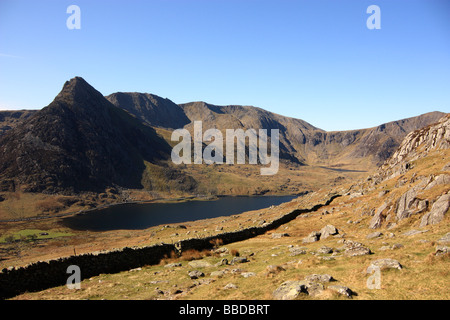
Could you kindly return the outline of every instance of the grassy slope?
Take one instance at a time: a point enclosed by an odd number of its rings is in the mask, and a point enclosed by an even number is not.
[[[337,199],[327,207],[305,217],[301,216],[271,232],[248,240],[227,245],[228,252],[238,250],[241,256],[247,256],[250,262],[232,266],[209,267],[201,269],[206,276],[198,280],[191,280],[186,273],[194,268],[181,259],[182,267],[165,268],[164,264],[175,261],[170,259],[157,266],[146,266],[139,270],[110,275],[102,275],[83,281],[80,290],[70,290],[65,287],[52,288],[42,292],[20,295],[17,299],[205,299],[272,299],[272,292],[286,280],[302,279],[309,274],[326,273],[338,280],[332,284],[345,285],[358,294],[353,299],[450,299],[450,292],[446,289],[450,280],[449,255],[434,256],[437,240],[450,231],[448,213],[441,223],[420,229],[419,224],[423,213],[398,222],[396,227],[388,230],[385,223],[379,231],[383,233],[381,237],[368,240],[365,236],[374,231],[367,227],[372,216],[365,214],[367,210],[378,207],[386,199],[396,200],[410,185],[394,188],[400,179],[411,180],[413,174],[426,176],[440,172],[450,154],[449,150],[435,152],[425,158],[416,161],[415,167],[404,175],[385,182],[357,197],[348,195]],[[270,210],[266,209],[242,215],[241,221],[255,221],[255,217],[268,217],[287,212],[298,207],[309,207],[311,203],[317,203],[328,192],[324,190],[298,199]],[[339,251],[342,247],[342,238],[360,242],[370,248],[374,254],[356,257],[344,257],[339,253],[330,261],[321,258],[330,254],[310,254],[325,245]],[[381,258],[397,259],[403,266],[403,270],[382,270],[381,289],[368,289],[366,284],[369,275],[364,272],[371,262]],[[327,224],[337,226],[341,236],[332,237],[309,244],[303,244],[301,240],[312,231],[317,231]],[[217,220],[205,220],[189,226],[188,230],[215,227]],[[441,185],[426,191],[425,197],[434,197],[450,189],[449,185]],[[272,276],[267,276],[265,271],[268,265],[280,265],[286,270]],[[307,254],[291,256],[289,250],[290,245],[305,247]],[[326,289],[317,299],[342,299],[342,297]],[[158,233],[158,241],[169,241],[174,229]],[[203,253],[204,259],[212,265],[221,260],[220,256]],[[421,234],[406,237],[403,233],[412,229],[427,230]],[[273,240],[271,233],[287,232],[290,236]],[[223,277],[211,277],[210,272],[229,269]],[[238,268],[254,274],[246,279],[240,272],[231,272]],[[235,220],[230,218],[220,221],[225,227]],[[383,198],[378,197],[381,190],[392,190]],[[234,283],[238,289],[224,289],[228,283]],[[401,249],[391,249],[393,244],[402,244]],[[301,294],[298,299],[311,299],[308,295]],[[232,257],[229,253],[223,256],[231,261]],[[331,214],[321,215],[326,210]]]

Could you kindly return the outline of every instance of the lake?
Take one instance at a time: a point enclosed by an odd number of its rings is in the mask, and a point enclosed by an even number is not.
[[[257,210],[290,201],[298,196],[228,196],[224,197],[220,197],[216,200],[201,201],[197,200],[183,202],[167,203],[160,203],[124,204],[116,205],[65,218],[61,221],[63,225],[75,230],[102,231],[106,231],[124,229],[136,230],[164,224],[179,223],[203,219],[234,215],[248,211]]]

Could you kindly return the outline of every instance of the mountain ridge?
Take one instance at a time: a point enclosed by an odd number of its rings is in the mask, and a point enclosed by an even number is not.
[[[170,163],[170,129],[180,126],[192,131],[194,121],[203,120],[203,128],[238,129],[260,128],[265,129],[280,129],[280,160],[294,171],[301,165],[333,168],[338,171],[371,170],[392,154],[408,131],[428,125],[445,114],[434,112],[415,117],[398,120],[372,128],[347,131],[327,132],[299,119],[283,116],[257,107],[236,105],[218,106],[202,102],[194,102],[177,105],[169,99],[146,93],[114,93],[105,97],[82,78],[75,77],[65,83],[62,89],[48,106],[31,114],[22,121],[18,121],[0,136],[0,189],[5,191],[20,188],[33,192],[86,191],[95,190],[99,191],[116,186],[125,188],[155,190],[156,186],[165,189],[177,188],[189,192],[195,192],[198,179],[211,170],[216,174],[218,183],[223,183],[224,175],[222,168],[196,169],[197,175],[193,180],[190,173],[195,167],[179,168]],[[243,175],[236,172],[228,172],[228,177]],[[287,179],[282,185],[289,184],[291,179]]]

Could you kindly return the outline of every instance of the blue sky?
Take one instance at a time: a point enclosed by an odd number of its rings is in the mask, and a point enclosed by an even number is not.
[[[119,91],[149,92],[182,103],[199,100],[220,105],[237,104],[257,106],[276,113],[302,119],[324,130],[345,130],[369,127],[435,110],[450,112],[450,0],[414,0],[328,0],[289,1],[283,0],[177,0],[117,1],[45,0],[41,1],[0,0],[0,109],[39,109],[49,104],[61,89],[65,81],[75,76],[81,76],[104,95]],[[70,30],[66,27],[67,7],[73,3],[81,8],[81,30]],[[381,11],[381,30],[369,30],[366,26],[367,6],[377,4]]]

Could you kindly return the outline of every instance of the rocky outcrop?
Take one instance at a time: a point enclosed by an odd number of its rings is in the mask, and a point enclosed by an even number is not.
[[[394,153],[380,168],[375,176],[375,180],[378,182],[396,177],[406,172],[412,168],[411,163],[413,161],[426,156],[431,151],[437,149],[448,149],[450,146],[450,116],[448,113],[435,124],[431,124],[423,128],[409,133],[404,139],[398,148]]]
[[[432,224],[436,224],[442,221],[450,206],[450,194],[444,194],[438,198],[431,208],[431,210],[423,216],[422,220],[420,225],[421,227]]]

